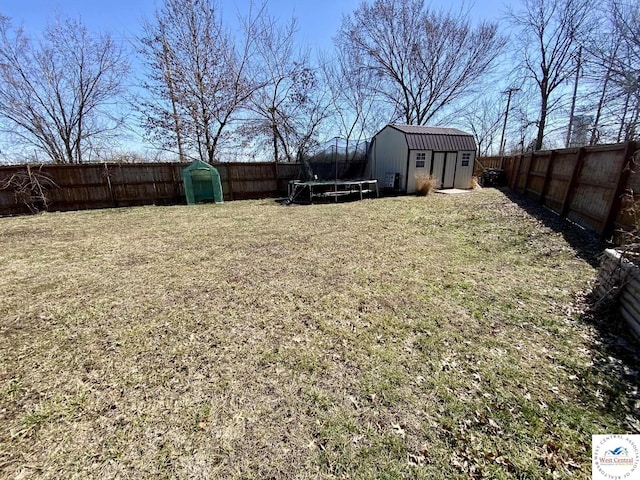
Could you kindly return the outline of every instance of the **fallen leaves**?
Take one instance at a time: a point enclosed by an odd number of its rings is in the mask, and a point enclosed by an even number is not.
[[[562,451],[560,445],[552,441],[548,441],[543,444],[541,453],[539,457],[541,462],[552,474],[560,471],[564,474],[569,474],[570,476],[572,470],[582,470],[582,466],[579,463]]]

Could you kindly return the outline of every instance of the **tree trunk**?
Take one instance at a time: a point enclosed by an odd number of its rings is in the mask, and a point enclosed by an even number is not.
[[[547,112],[548,108],[548,100],[549,96],[545,89],[541,89],[541,107],[540,118],[538,124],[538,131],[535,145],[534,150],[541,150],[542,148],[544,136],[544,131],[546,123]]]
[[[619,43],[616,43],[614,50],[611,55],[604,80],[602,90],[597,107],[596,114],[592,130],[590,141],[590,145],[595,145],[598,140],[598,128],[602,111],[604,104],[606,96],[607,89],[616,55],[619,47]]]
[[[276,124],[275,119],[273,119],[272,122],[272,138],[273,146],[274,158],[274,162],[278,162],[279,151],[278,150],[278,136]]]
[[[172,112],[173,118],[180,163],[184,161],[184,154],[182,144],[182,135],[179,115],[177,105],[177,99],[174,87],[173,73],[171,66],[171,60],[169,57],[169,50],[166,39],[163,31],[163,36],[162,40],[163,46],[163,60],[166,71],[166,82],[169,90],[169,94],[172,107]]]
[[[625,100],[623,111],[617,138],[617,143],[621,143],[623,136],[622,136],[625,129],[626,118],[628,111],[629,104],[630,98],[631,93],[628,90]]]

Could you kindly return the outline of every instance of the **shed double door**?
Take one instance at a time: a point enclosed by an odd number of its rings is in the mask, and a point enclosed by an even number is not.
[[[432,176],[437,179],[438,188],[445,189],[454,187],[456,166],[457,162],[457,152],[434,152],[431,173]]]

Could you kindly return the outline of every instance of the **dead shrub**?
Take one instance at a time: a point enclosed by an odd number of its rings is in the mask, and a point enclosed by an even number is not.
[[[36,172],[28,164],[24,172],[20,171],[0,180],[0,190],[13,191],[16,204],[22,203],[28,208],[31,213],[37,213],[41,211],[47,211],[49,207],[48,189],[59,188],[50,175],[42,172],[42,164]]]
[[[417,195],[421,196],[425,196],[430,194],[434,192],[436,183],[436,179],[432,175],[426,174],[420,174],[416,176],[416,191]]]

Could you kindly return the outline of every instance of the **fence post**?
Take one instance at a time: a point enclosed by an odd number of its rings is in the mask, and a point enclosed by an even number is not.
[[[517,190],[518,180],[520,172],[520,167],[522,162],[523,154],[524,153],[520,153],[517,157],[517,159],[514,155],[512,174],[509,180],[510,185],[509,186],[511,190]]]
[[[503,165],[503,169],[506,176],[510,185],[511,179],[513,174],[515,161],[515,155],[509,155]]]
[[[618,175],[618,179],[616,188],[614,195],[602,232],[600,232],[600,240],[602,241],[606,239],[606,237],[613,233],[613,228],[622,203],[622,195],[628,181],[631,170],[628,165],[628,159],[630,155],[635,149],[635,142],[629,141],[626,145],[624,150],[623,159],[620,171]]]
[[[274,175],[276,190],[276,195],[280,196],[279,195],[280,190],[279,185],[279,173],[278,164],[276,160],[273,165],[274,165]]]
[[[584,154],[585,149],[582,147],[580,147],[577,152],[576,157],[576,164],[574,168],[569,182],[566,189],[562,203],[562,206],[560,212],[560,217],[565,218],[569,212],[570,201],[573,196],[574,191],[578,178],[583,166]]]
[[[158,169],[155,165],[151,168],[150,172],[153,179],[154,202],[153,204],[156,205],[160,203],[159,200],[159,194],[156,180],[158,175]],[[147,168],[152,165],[150,163]]]
[[[112,202],[113,202],[114,208],[118,206],[117,200],[115,196],[110,178],[110,173],[108,168],[108,164],[105,162],[102,164],[104,165],[105,173],[105,177],[107,181],[108,188]]]
[[[229,163],[225,166],[227,174],[227,183],[229,192],[229,200],[232,201],[234,200],[232,175],[232,168],[236,166]]]
[[[173,201],[177,202],[181,202],[182,198],[182,195],[180,195],[180,189],[182,182],[181,174],[182,172],[182,164],[173,162],[170,165],[171,169],[172,193],[173,197]],[[179,181],[176,177],[177,173],[180,179]]]
[[[544,206],[546,198],[546,194],[548,187],[548,185],[551,179],[551,173],[552,173],[555,154],[555,150],[552,150],[550,154],[548,159],[546,171],[540,198],[540,203]]]
[[[526,171],[524,184],[523,189],[521,193],[525,195],[525,197],[527,193],[527,189],[529,182],[530,175],[533,163],[535,157],[535,153],[533,150],[529,155],[529,160]]]

